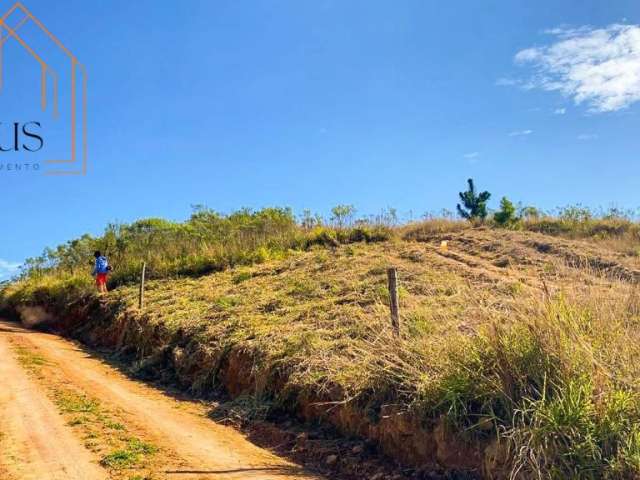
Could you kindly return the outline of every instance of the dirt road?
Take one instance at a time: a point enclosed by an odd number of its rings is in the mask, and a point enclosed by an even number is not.
[[[154,388],[127,378],[117,370],[68,341],[53,335],[26,330],[15,324],[0,320],[0,477],[15,480],[37,479],[42,480],[178,478],[279,480],[320,478],[248,442],[237,430],[217,424],[204,416],[204,410],[194,402],[177,400]]]

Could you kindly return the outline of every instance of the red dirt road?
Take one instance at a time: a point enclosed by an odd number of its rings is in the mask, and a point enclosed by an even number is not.
[[[26,349],[51,362],[66,383],[89,393],[110,409],[118,412],[128,428],[153,442],[167,457],[153,473],[152,478],[175,478],[284,480],[321,478],[252,444],[234,429],[217,424],[204,416],[202,409],[192,402],[177,400],[147,385],[130,379],[97,358],[91,356],[71,342],[53,335],[27,330],[15,324],[0,320],[0,458],[0,477],[15,480],[89,480],[123,478],[121,473],[114,475],[100,466],[97,455],[83,446],[83,442],[66,422],[47,395],[47,374],[35,380],[16,359],[15,347]]]

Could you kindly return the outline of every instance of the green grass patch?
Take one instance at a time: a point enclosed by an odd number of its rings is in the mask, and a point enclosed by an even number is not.
[[[24,367],[28,369],[33,370],[48,364],[47,360],[43,356],[28,349],[20,346],[14,346],[13,348],[17,355],[18,362]]]
[[[96,416],[100,414],[100,403],[96,400],[85,395],[76,393],[71,391],[58,391],[55,396],[55,401],[58,407],[65,413],[86,413]]]
[[[115,469],[127,469],[140,466],[145,458],[155,454],[158,450],[157,447],[136,438],[130,438],[124,447],[113,451],[103,457],[101,463],[104,467]]]

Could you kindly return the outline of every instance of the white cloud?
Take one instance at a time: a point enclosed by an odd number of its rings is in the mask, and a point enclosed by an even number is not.
[[[533,133],[533,130],[528,129],[526,130],[514,131],[509,133],[509,136],[514,137],[521,136],[525,136],[529,135]]]
[[[559,115],[564,115],[566,112],[566,108],[558,108],[554,110],[554,114]]]
[[[10,262],[6,260],[0,258],[0,280],[8,279],[12,276],[17,273],[21,264],[19,263]]]
[[[598,138],[598,135],[596,134],[592,134],[582,133],[584,134],[579,134],[577,137],[578,140],[584,141],[593,140]]]
[[[515,62],[524,65],[530,65],[534,68],[532,76],[520,84],[525,88],[537,88],[549,91],[557,91],[570,98],[577,104],[586,104],[593,112],[607,112],[622,109],[640,100],[640,25],[613,24],[603,28],[584,26],[576,28],[559,27],[544,32],[555,37],[555,42],[545,46],[528,48],[520,51],[515,55]]]
[[[569,38],[588,33],[590,31],[594,29],[587,25],[578,27],[574,27],[564,24],[566,25],[561,25],[555,28],[549,29],[544,30],[543,33],[560,37],[561,38]]]
[[[518,52],[515,57],[516,62],[525,62],[537,60],[541,57],[541,52],[536,48],[528,48]]]
[[[496,80],[496,85],[499,86],[513,86],[518,84],[520,82],[516,79],[509,78],[505,77],[503,77]]]
[[[479,161],[480,153],[475,151],[474,152],[470,152],[463,155],[463,156],[467,161],[470,164],[475,164]]]

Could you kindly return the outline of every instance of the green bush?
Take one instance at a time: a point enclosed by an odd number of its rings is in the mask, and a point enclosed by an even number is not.
[[[506,197],[502,197],[500,204],[500,210],[494,214],[494,220],[498,226],[504,227],[506,228],[515,226],[519,220],[516,215],[516,208],[512,202]]]
[[[180,276],[199,276],[237,266],[264,262],[285,257],[292,250],[300,250],[316,245],[335,247],[343,243],[384,241],[392,237],[392,228],[360,222],[356,227],[336,228],[321,225],[318,216],[314,221],[316,226],[308,229],[313,224],[307,217],[303,217],[302,224],[298,225],[292,211],[286,208],[267,208],[257,211],[244,209],[224,215],[198,205],[189,219],[183,223],[156,218],[141,219],[130,224],[109,224],[101,237],[85,235],[52,249],[48,248],[41,256],[29,259],[25,263],[21,280],[38,285],[43,278],[52,286],[55,278],[60,278],[60,285],[65,285],[69,278],[83,278],[85,282],[91,283],[90,273],[93,267],[93,252],[98,249],[108,256],[113,269],[109,278],[109,289],[139,281],[142,263],[146,262],[146,277],[151,280]],[[341,206],[333,212],[340,218],[335,222],[343,224],[353,215],[354,208]]]
[[[305,247],[308,248],[314,245],[319,245],[327,247],[335,247],[339,245],[337,230],[322,226],[318,226],[311,230],[311,231],[307,236],[305,242]]]

